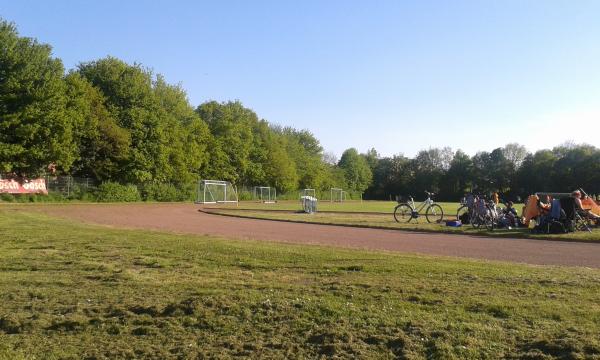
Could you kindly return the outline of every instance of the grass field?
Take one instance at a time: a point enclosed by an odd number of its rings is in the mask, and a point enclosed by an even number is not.
[[[546,267],[336,249],[220,239],[196,236],[112,229],[49,218],[40,214],[0,209],[0,359],[211,358],[246,356],[257,358],[304,358],[308,357],[477,359],[484,358],[579,359],[600,357],[600,269]]]
[[[321,201],[317,204],[320,211],[352,212],[362,212],[385,213],[392,214],[395,207],[398,203],[394,201],[348,201],[340,203],[325,201]],[[265,204],[257,202],[243,201],[236,205],[223,205],[222,203],[213,207],[226,208],[252,209],[263,210],[300,210],[301,206],[299,201],[280,201],[274,204]],[[455,215],[460,203],[443,203],[439,203],[447,215]],[[421,204],[418,201],[416,205]]]

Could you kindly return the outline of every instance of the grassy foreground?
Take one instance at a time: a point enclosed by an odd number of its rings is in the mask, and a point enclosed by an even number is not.
[[[25,211],[0,210],[0,359],[206,358],[245,356],[257,358],[313,358],[318,356],[349,358],[433,358],[446,359],[515,358],[548,359],[600,358],[600,269],[531,266],[327,248],[217,239],[206,237],[110,229],[54,219]]]

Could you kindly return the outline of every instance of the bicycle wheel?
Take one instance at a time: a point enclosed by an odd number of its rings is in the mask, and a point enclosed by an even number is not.
[[[483,218],[479,215],[478,214],[474,214],[470,219],[470,222],[473,228],[478,229],[479,229],[483,222]]]
[[[495,226],[495,222],[493,217],[489,215],[485,215],[483,218],[483,224],[488,231],[493,231]]]
[[[432,204],[427,208],[426,213],[426,217],[428,222],[431,223],[439,223],[443,220],[443,216],[444,216],[443,210],[440,205],[436,204]]]
[[[469,209],[467,205],[462,205],[457,211],[456,219],[457,221],[460,220],[465,217],[464,214],[468,214],[469,213]],[[464,223],[468,225],[468,221]]]
[[[412,218],[413,209],[407,204],[403,203],[396,206],[394,210],[394,219],[398,222],[409,222]]]

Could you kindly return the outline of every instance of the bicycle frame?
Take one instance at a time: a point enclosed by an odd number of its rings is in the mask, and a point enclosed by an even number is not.
[[[417,206],[415,206],[414,198],[410,197],[409,196],[409,201],[407,201],[407,202],[415,212],[419,213],[424,209],[429,206],[435,203],[433,199],[432,201],[430,194],[422,203],[421,203]]]

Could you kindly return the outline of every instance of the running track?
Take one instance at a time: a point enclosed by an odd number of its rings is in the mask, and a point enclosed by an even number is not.
[[[191,204],[151,204],[115,205],[89,204],[84,205],[55,205],[35,207],[35,209],[51,215],[72,218],[85,222],[119,227],[157,230],[181,233],[219,236],[228,238],[261,240],[301,244],[319,245],[410,253],[505,261],[533,264],[577,266],[600,268],[600,244],[504,238],[490,238],[461,235],[435,234],[308,224],[282,222],[237,218],[206,214],[198,211],[201,207]]]

